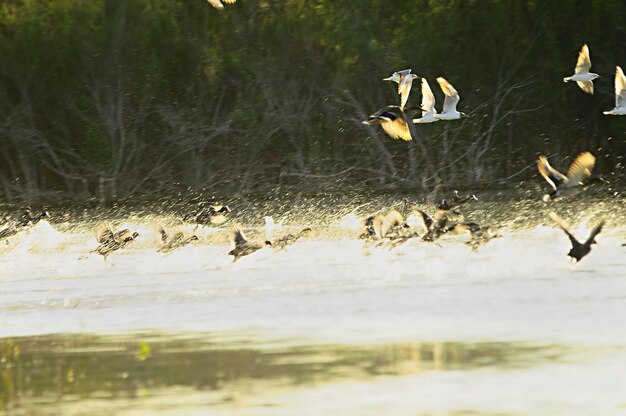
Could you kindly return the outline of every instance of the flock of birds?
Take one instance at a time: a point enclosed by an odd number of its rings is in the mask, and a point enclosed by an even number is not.
[[[411,207],[409,214],[405,217],[396,209],[362,218],[356,217],[355,212],[362,207],[361,205],[334,224],[341,228],[354,228],[350,225],[358,224],[358,238],[366,240],[366,247],[386,247],[391,250],[412,239],[419,239],[425,242],[434,243],[445,235],[466,235],[470,238],[465,243],[475,250],[495,238],[503,237],[498,231],[489,226],[466,220],[459,208],[465,204],[479,200],[474,194],[461,196],[455,190],[451,195],[435,205],[431,215],[416,206]],[[307,227],[295,233],[289,233],[277,239],[270,239],[274,229],[282,226],[275,223],[271,217],[265,217],[267,239],[263,241],[252,241],[246,237],[240,224],[235,224],[229,227],[229,237],[233,247],[228,253],[234,261],[267,247],[278,251],[285,249],[313,232],[313,228]],[[94,233],[98,246],[89,252],[100,255],[106,260],[109,255],[120,249],[129,247],[139,237],[139,233],[126,228],[117,230],[108,222],[104,222],[95,227]],[[200,226],[222,226],[228,221],[231,210],[228,206],[211,202],[200,202],[187,214],[181,217],[181,222],[195,224],[196,229]],[[33,226],[43,219],[51,218],[47,211],[36,213],[27,207],[16,217],[6,216],[4,224],[0,228],[0,238],[9,244],[9,238]],[[570,230],[567,223],[552,211],[549,216],[569,237],[571,244],[568,256],[577,262],[587,255],[604,225],[603,220],[594,226],[588,238],[580,242]],[[169,253],[198,240],[198,236],[179,230],[168,232],[162,225],[159,230],[161,243],[157,251],[163,253]],[[555,175],[564,177],[563,183],[575,181],[588,154],[583,154],[572,163],[575,173],[566,177],[556,171]]]
[[[386,245],[391,249],[413,238],[420,237],[423,241],[434,242],[446,233],[468,234],[470,238],[467,243],[474,249],[501,235],[490,227],[464,221],[457,208],[477,198],[473,195],[461,197],[456,191],[451,197],[443,200],[437,205],[432,216],[414,206],[406,220],[399,211],[394,209],[385,214],[373,215],[361,220],[360,238],[374,241],[377,246]],[[442,111],[437,113],[434,96],[426,79],[421,77],[422,100],[420,108],[406,108],[413,81],[419,77],[409,69],[395,72],[383,81],[397,82],[400,105],[385,106],[362,123],[369,125],[380,125],[392,139],[413,140],[406,114],[416,109],[422,111],[421,117],[412,120],[413,125],[455,120],[467,116],[456,108],[460,100],[459,92],[445,79],[440,76],[437,81],[445,96]],[[585,151],[577,156],[564,174],[552,167],[544,154],[537,158],[537,169],[553,189],[542,197],[545,202],[574,195],[586,189],[593,181],[589,180],[596,161],[592,153]],[[230,227],[230,237],[233,247],[228,253],[235,260],[269,246],[280,251],[311,233],[312,229],[308,227],[295,234],[288,234],[274,241],[268,240],[257,242],[248,240],[239,224]],[[90,253],[97,253],[105,259],[112,253],[131,244],[140,234],[126,229],[116,230],[106,221],[95,228],[94,233],[98,246]],[[198,225],[223,225],[231,211],[228,206],[209,202],[200,202],[196,209],[183,217],[183,222],[192,222]],[[567,255],[578,262],[588,254],[604,224],[604,219],[594,227],[586,240],[580,243],[557,213],[552,212],[548,215],[569,237],[572,247]],[[48,212],[35,213],[28,207],[18,217],[7,216],[0,228],[0,239],[6,239],[50,216]],[[588,46],[584,44],[580,52],[574,75],[564,78],[564,82],[575,81],[585,93],[594,94],[593,81],[600,76],[590,72],[591,65]],[[198,240],[196,235],[186,235],[183,231],[167,232],[162,226],[160,230],[161,242],[159,252],[167,253]],[[603,113],[609,115],[626,115],[626,79],[619,65],[616,69],[615,83],[616,107]],[[223,8],[220,0],[208,0],[214,7]],[[226,3],[233,3],[237,0],[221,0]]]
[[[435,108],[435,98],[427,80],[411,72],[411,68],[393,73],[382,81],[396,82],[398,86],[397,90],[400,97],[400,105],[387,105],[374,113],[362,124],[371,125],[380,125],[387,134],[393,139],[400,139],[406,141],[411,141],[413,137],[407,115],[419,111],[423,112],[421,117],[412,119],[412,124],[423,124],[444,121],[457,120],[468,116],[456,109],[461,97],[456,89],[443,77],[438,77],[436,80],[445,96],[442,110],[439,114]],[[564,82],[574,81],[585,93],[594,94],[593,80],[599,78],[598,74],[590,72],[591,63],[588,45],[584,44],[581,49],[575,69],[574,75],[563,78]],[[615,108],[602,112],[606,115],[626,115],[626,78],[620,66],[616,67],[614,84],[615,90]],[[422,98],[421,105],[417,107],[405,107],[411,91],[413,80],[421,78],[421,88]]]

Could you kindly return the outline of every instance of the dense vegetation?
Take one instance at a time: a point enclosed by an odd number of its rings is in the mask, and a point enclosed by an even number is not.
[[[616,64],[626,67],[626,3],[622,0],[423,0],[419,1],[241,0],[219,12],[202,0],[4,0],[0,6],[0,188],[3,199],[97,198],[103,201],[137,194],[166,194],[189,188],[220,194],[286,187],[296,190],[391,188],[430,190],[438,187],[491,183],[509,177],[520,179],[535,177],[534,161],[538,152],[549,152],[559,167],[581,150],[590,149],[599,157],[598,172],[623,174],[626,149],[626,118],[601,115],[614,106],[613,77]],[[461,121],[418,126],[419,140],[409,143],[391,141],[380,129],[361,125],[361,121],[381,106],[399,102],[393,86],[380,79],[407,67],[428,78],[440,106],[443,97],[433,78],[444,75],[462,94],[459,109],[471,115]],[[589,43],[594,71],[600,73],[595,96],[586,95],[573,84],[564,84],[561,78],[571,74],[582,43]],[[419,103],[419,85],[415,85],[409,104]]]

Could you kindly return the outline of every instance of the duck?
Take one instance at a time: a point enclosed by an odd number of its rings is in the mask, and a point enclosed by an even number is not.
[[[564,83],[565,82],[575,81],[580,88],[586,93],[593,95],[594,93],[594,85],[592,81],[599,77],[598,74],[589,72],[591,65],[589,49],[585,43],[580,50],[575,70],[575,74],[571,76],[563,78]]]
[[[583,183],[591,174],[595,164],[596,159],[594,155],[587,151],[579,154],[570,165],[566,176],[552,167],[545,155],[539,155],[537,161],[537,166],[540,173],[553,189],[551,193],[543,195],[542,200],[545,202],[568,196],[572,196],[583,191],[586,187]]]
[[[220,10],[224,9],[224,5],[221,3],[232,4],[233,4],[237,1],[235,0],[207,0],[208,4],[217,9]]]
[[[443,77],[439,77],[436,79],[445,96],[442,112],[438,114],[436,113],[432,115],[439,120],[443,120],[447,121],[456,120],[467,117],[465,113],[457,111],[456,107],[460,100],[460,96],[456,89]]]
[[[161,240],[163,244],[159,249],[158,252],[168,253],[184,246],[194,241],[198,241],[198,238],[195,234],[185,238],[185,234],[181,231],[175,232],[171,237],[162,226],[160,230],[159,229],[161,236]]]
[[[611,110],[602,112],[607,115],[626,115],[626,78],[620,66],[616,66],[616,71],[614,84],[615,92],[615,107]]]
[[[271,247],[276,249],[278,251],[286,249],[286,247],[295,243],[301,238],[311,233],[312,231],[311,227],[307,227],[296,233],[290,233],[276,240],[271,243]]]
[[[422,117],[411,120],[415,124],[422,124],[431,123],[439,121],[439,118],[437,118],[437,112],[435,109],[435,98],[430,87],[426,78],[422,78],[421,82],[422,102],[421,100]]]
[[[441,203],[438,205],[437,209],[442,210],[449,211],[459,206],[471,201],[478,201],[478,196],[477,198],[475,194],[471,194],[461,197],[456,189],[454,190],[451,197],[442,199]]]
[[[231,227],[229,237],[234,248],[227,253],[229,255],[234,257],[233,262],[244,256],[251,254],[265,247],[272,246],[272,241],[266,240],[262,245],[261,243],[251,242],[247,240],[240,225],[236,224]]]
[[[409,141],[413,140],[407,121],[405,110],[401,107],[393,105],[389,105],[380,109],[373,114],[369,116],[368,120],[362,122],[362,124],[373,126],[374,125],[380,125],[387,134],[394,140],[400,139],[405,141]]]
[[[491,227],[487,226],[482,226],[474,222],[469,222],[465,223],[460,223],[453,226],[450,231],[461,234],[462,233],[466,233],[470,235],[470,240],[466,242],[473,250],[477,250],[482,245],[488,242],[492,239],[501,237],[501,234],[492,231]]]
[[[447,232],[450,228],[448,218],[448,210],[437,209],[433,217],[431,217],[424,211],[415,207],[412,208],[412,214],[419,220],[419,227],[423,234],[422,240],[432,242],[434,241]]]
[[[419,78],[416,74],[412,74],[410,69],[403,70],[394,72],[391,76],[387,78],[383,78],[383,81],[395,82],[398,83],[398,94],[400,95],[401,101],[400,107],[404,108],[408,99],[411,90],[413,79]]]
[[[104,260],[114,251],[115,251],[126,246],[133,241],[139,236],[139,232],[133,232],[131,233],[129,229],[123,229],[119,231],[114,231],[110,223],[106,222],[97,226],[94,230],[94,234],[99,246],[89,253],[96,253],[103,256]]]
[[[204,201],[198,203],[196,208],[193,212],[189,213],[183,217],[183,221],[189,221],[197,223],[195,224],[200,226],[213,225],[218,226],[223,224],[228,220],[228,216],[231,212],[229,206],[213,202],[208,202]]]
[[[50,218],[48,211],[43,211],[37,214],[35,214],[29,206],[23,209],[21,214],[18,219],[14,219],[14,217],[10,215],[6,215],[4,224],[0,228],[0,239],[5,239],[11,237],[28,228],[35,225],[43,219],[46,218]]]
[[[601,231],[605,223],[604,219],[593,227],[587,239],[582,243],[578,241],[569,229],[569,228],[563,219],[559,217],[556,213],[552,212],[548,214],[552,220],[556,222],[559,227],[566,233],[571,243],[572,247],[567,254],[573,262],[574,260],[578,262],[585,256],[590,253],[592,244],[597,244],[595,238]]]

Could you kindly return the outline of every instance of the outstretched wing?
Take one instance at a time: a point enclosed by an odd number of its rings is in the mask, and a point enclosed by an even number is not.
[[[231,241],[235,247],[236,247],[247,242],[247,240],[240,225],[233,225],[230,231],[230,235],[229,236]]]
[[[537,166],[540,173],[549,184],[556,190],[558,186],[562,183],[567,180],[567,177],[555,169],[551,167],[547,159],[544,155],[539,155],[537,162]]]
[[[94,235],[98,243],[103,244],[107,242],[114,241],[115,239],[115,234],[110,223],[109,222],[105,222],[98,225],[94,230]]]
[[[581,244],[578,241],[571,232],[568,227],[564,220],[555,213],[550,211],[549,216],[567,235],[568,236],[573,247],[574,247]]]
[[[455,112],[457,104],[460,100],[460,96],[454,87],[446,80],[442,77],[438,77],[437,81],[445,95],[442,113],[446,113]]]
[[[426,79],[422,77],[422,83],[421,87],[422,97],[421,105],[422,111],[422,117],[430,114],[436,114],[435,105],[435,98],[433,93]]]
[[[584,44],[581,49],[579,53],[578,59],[575,70],[575,74],[588,73],[591,67],[590,55],[588,45]]]
[[[615,84],[616,108],[626,107],[626,78],[620,66],[616,66]]]
[[[594,85],[592,81],[577,81],[578,86],[586,93],[593,95],[594,93]]]
[[[580,185],[586,178],[590,176],[595,163],[596,158],[589,152],[583,152],[573,161],[568,170],[567,175],[567,180],[566,187],[576,186]]]
[[[431,228],[433,224],[433,221],[430,216],[429,216],[423,211],[419,209],[415,208],[412,210],[413,214],[420,220],[421,229],[422,228],[424,233],[428,233]]]
[[[595,238],[601,231],[605,223],[605,221],[603,220],[595,226],[594,227],[585,243],[585,245],[589,245],[595,242]]]

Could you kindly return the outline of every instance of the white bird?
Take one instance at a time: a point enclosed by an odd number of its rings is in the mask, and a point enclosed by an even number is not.
[[[442,77],[438,77],[437,81],[445,95],[445,97],[442,111],[440,114],[436,114],[433,116],[439,120],[456,120],[467,116],[466,114],[461,112],[457,111],[456,107],[459,101],[460,101],[460,97],[456,89],[446,80]]]
[[[408,99],[412,85],[413,79],[418,78],[417,74],[412,74],[410,68],[405,70],[399,71],[393,73],[392,76],[383,79],[383,81],[390,81],[398,83],[398,93],[401,98],[401,103],[400,105],[403,109]]]
[[[595,73],[590,73],[591,63],[588,45],[584,44],[581,49],[575,69],[575,74],[572,76],[563,78],[563,82],[575,81],[582,90],[587,93],[593,95],[594,91],[593,80],[599,77],[599,75]]]
[[[220,10],[224,8],[222,2],[229,4],[233,4],[237,1],[235,0],[207,0],[208,3],[215,8]]]
[[[417,119],[413,119],[413,123],[418,124],[430,123],[435,122],[440,120],[436,117],[437,113],[435,109],[435,99],[431,89],[426,79],[422,78],[421,82],[422,102],[421,100],[422,117]]]
[[[265,226],[265,231],[267,240],[272,240],[274,232],[277,230],[280,230],[283,226],[283,220],[280,220],[277,224],[271,216],[264,216]]]
[[[626,78],[620,66],[616,66],[615,83],[615,97],[616,103],[615,108],[609,111],[604,112],[605,115],[626,115]]]

